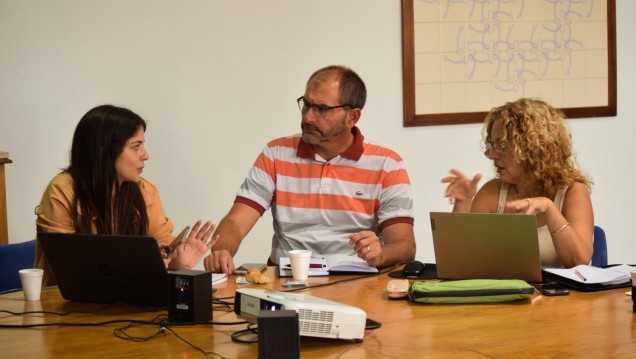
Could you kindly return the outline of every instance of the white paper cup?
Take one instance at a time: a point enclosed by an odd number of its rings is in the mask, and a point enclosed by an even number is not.
[[[40,300],[40,295],[42,286],[43,270],[41,269],[34,268],[30,269],[23,269],[19,271],[19,274],[24,294],[27,301],[35,301]]]
[[[291,264],[292,276],[294,280],[304,281],[307,280],[312,253],[312,251],[308,250],[293,250],[288,252]]]

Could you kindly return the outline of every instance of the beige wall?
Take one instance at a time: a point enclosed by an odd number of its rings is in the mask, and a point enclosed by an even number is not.
[[[269,139],[298,132],[300,117],[294,100],[303,92],[306,79],[314,69],[334,63],[352,66],[367,83],[369,94],[368,105],[359,124],[366,137],[397,150],[406,160],[414,187],[416,219],[417,259],[434,262],[427,212],[449,210],[440,180],[451,167],[492,176],[490,164],[479,151],[480,124],[468,125],[402,128],[400,1],[381,0],[151,1],[120,1],[104,0],[44,1],[0,0],[0,150],[9,151],[14,162],[7,166],[9,241],[20,242],[34,237],[34,210],[49,179],[67,163],[72,133],[80,117],[93,106],[107,102],[130,107],[148,121],[147,142],[151,157],[143,174],[159,186],[167,213],[179,228],[201,217],[219,221],[231,206],[233,197],[254,159]],[[632,39],[636,25],[629,17],[636,12],[636,1],[618,1],[618,116],[611,118],[578,119],[569,121],[580,166],[597,182],[592,193],[597,223],[604,227],[608,235],[610,263],[636,263],[636,246],[632,229],[636,213],[632,183],[635,176],[636,131],[634,95],[636,48]],[[271,218],[268,212],[244,241],[236,261],[265,261],[271,238]]]

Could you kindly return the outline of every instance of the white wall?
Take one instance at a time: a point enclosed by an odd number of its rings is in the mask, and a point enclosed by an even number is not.
[[[186,1],[66,0],[46,1],[0,0],[0,150],[9,151],[13,163],[6,166],[10,242],[18,242],[34,238],[34,210],[49,179],[67,165],[72,133],[81,116],[96,104],[111,103],[129,107],[148,121],[147,142],[151,157],[143,175],[159,186],[167,213],[179,228],[201,217],[219,221],[231,206],[235,194],[255,157],[269,139],[298,132],[300,116],[294,100],[303,93],[306,79],[315,69],[330,64],[345,64],[356,70],[368,85],[368,105],[359,124],[365,136],[398,151],[406,160],[414,188],[416,217],[417,259],[434,262],[427,212],[451,210],[442,195],[444,188],[439,181],[451,167],[492,175],[491,165],[479,151],[480,124],[407,128],[402,127],[402,85],[400,0],[268,0],[264,1],[212,0]],[[610,118],[576,119],[569,121],[580,166],[596,181],[592,196],[597,222],[608,234],[610,263],[636,263],[636,246],[632,231],[636,213],[633,194],[636,102],[634,94],[636,50],[633,40],[636,24],[630,17],[636,13],[636,2],[619,0],[617,6],[618,92],[618,116]],[[265,261],[270,248],[271,218],[269,211],[244,241],[236,261]]]

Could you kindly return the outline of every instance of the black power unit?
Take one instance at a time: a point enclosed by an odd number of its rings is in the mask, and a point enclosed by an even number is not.
[[[258,359],[295,359],[300,358],[299,316],[295,310],[283,310],[275,311],[261,310],[258,319]]]
[[[168,313],[170,322],[210,322],[212,319],[212,291],[211,272],[192,270],[169,271],[169,304]]]

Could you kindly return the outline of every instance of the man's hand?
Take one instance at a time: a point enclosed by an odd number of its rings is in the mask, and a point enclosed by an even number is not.
[[[349,242],[354,248],[354,250],[360,258],[364,259],[370,266],[378,266],[382,263],[383,257],[383,249],[379,239],[375,233],[371,231],[360,231],[359,233],[351,234],[349,237]]]
[[[204,266],[205,270],[210,272],[217,273],[224,273],[228,275],[232,274],[235,268],[232,256],[228,250],[221,249],[210,252],[212,253],[204,259]]]

